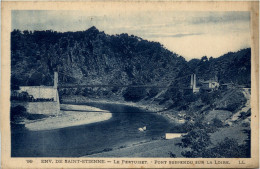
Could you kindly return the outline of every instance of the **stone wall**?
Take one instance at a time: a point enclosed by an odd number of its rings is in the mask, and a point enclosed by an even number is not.
[[[40,98],[49,99],[53,98],[55,100],[53,101],[35,102],[24,102],[23,107],[24,105],[28,113],[35,114],[52,114],[54,115],[59,113],[60,112],[60,108],[59,95],[57,89],[47,86],[21,86],[19,92],[26,92],[30,95],[31,95],[36,99]]]
[[[26,106],[27,112],[31,114],[51,114],[49,115],[54,114],[52,115],[58,114],[60,110],[59,103],[57,102],[28,102]]]
[[[53,97],[54,101],[58,101],[57,89],[56,89],[51,86],[20,86],[20,88],[19,92],[27,92],[28,94],[33,96],[35,100],[36,99],[41,98],[48,99],[52,99]]]

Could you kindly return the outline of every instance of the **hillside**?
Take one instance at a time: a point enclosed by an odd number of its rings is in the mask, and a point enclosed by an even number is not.
[[[249,48],[247,49],[241,50],[237,52],[230,52],[221,56],[217,58],[211,58],[213,57],[207,58],[205,55],[201,60],[195,59],[194,59],[188,62],[189,68],[191,68],[196,73],[199,78],[204,79],[209,79],[215,76],[217,76],[220,83],[228,83],[232,82],[236,84],[245,85],[250,86],[251,82],[251,49]]]
[[[11,52],[12,84],[23,85],[52,85],[53,73],[56,69],[60,72],[59,77],[59,83],[97,84],[170,84],[175,78],[179,78],[192,73],[196,73],[197,77],[206,79],[218,76],[219,80],[224,83],[231,81],[240,84],[250,84],[250,49],[246,49],[233,53],[229,53],[215,59],[204,57],[200,60],[194,59],[188,62],[181,56],[166,49],[159,42],[150,42],[134,35],[123,34],[117,35],[108,35],[97,30],[94,26],[85,31],[61,33],[49,30],[47,31],[34,31],[34,32],[14,30],[11,34]],[[181,84],[188,85],[189,78],[186,78]]]
[[[63,83],[70,83],[75,82],[83,84],[131,84],[164,83],[168,82],[178,74],[185,63],[185,59],[169,51],[160,44],[156,42],[150,42],[134,36],[125,34],[117,35],[107,35],[103,32],[101,32],[94,27],[92,27],[87,30],[80,32],[69,32],[61,33],[50,31],[21,32],[17,30],[13,31],[11,35],[12,42],[11,46],[12,70],[12,82],[22,85],[52,85],[51,79],[53,79],[53,71],[58,69],[60,76],[59,82]]]

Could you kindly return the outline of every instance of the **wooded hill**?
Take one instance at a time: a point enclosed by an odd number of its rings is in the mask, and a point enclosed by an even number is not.
[[[151,42],[136,36],[127,34],[113,35],[108,35],[94,27],[92,27],[85,31],[69,32],[62,33],[50,30],[44,31],[23,31],[15,30],[11,32],[11,78],[12,86],[29,85],[53,85],[53,73],[56,69],[60,72],[59,77],[59,83],[66,83],[93,84],[121,84],[125,85],[132,84],[154,84],[167,85],[172,84],[184,86],[188,86],[190,78],[187,76],[192,73],[196,73],[198,78],[207,80],[216,76],[221,83],[232,82],[236,84],[240,84],[250,86],[250,64],[251,48],[243,49],[235,53],[231,52],[217,58],[208,58],[204,56],[200,59],[193,59],[188,62],[181,56],[168,50],[158,42]],[[176,80],[186,76],[188,77],[181,80]]]

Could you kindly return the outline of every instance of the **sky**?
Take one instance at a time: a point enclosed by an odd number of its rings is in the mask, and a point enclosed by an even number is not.
[[[111,35],[114,34],[128,33],[130,35],[135,35],[147,40],[160,42],[166,48],[182,56],[187,60],[194,58],[200,58],[203,56],[214,57],[218,57],[230,51],[234,52],[244,48],[250,47],[250,12],[214,12],[170,11],[165,10],[149,11],[133,11],[121,10],[107,13],[107,12],[100,10],[98,12],[94,11],[71,11],[17,10],[12,12],[12,29],[27,30],[52,30],[61,32],[72,31],[82,31],[94,26],[101,31]]]

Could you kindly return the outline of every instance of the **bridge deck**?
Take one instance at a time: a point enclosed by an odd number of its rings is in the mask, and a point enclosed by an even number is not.
[[[179,87],[169,86],[165,86],[149,85],[61,85],[57,87],[62,88],[80,88],[85,87],[83,88],[90,87],[100,87],[105,88],[114,87],[125,88],[123,87],[138,88],[169,88],[184,89],[189,90],[192,88],[188,87]]]

